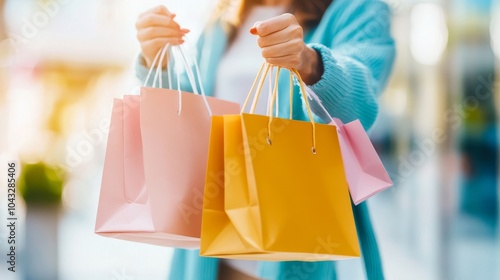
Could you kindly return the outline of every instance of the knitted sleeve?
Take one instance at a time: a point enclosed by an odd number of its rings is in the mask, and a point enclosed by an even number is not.
[[[308,45],[319,53],[323,61],[324,71],[320,81],[310,87],[320,98],[324,106],[331,115],[339,118],[345,123],[359,118],[365,129],[370,128],[375,121],[378,111],[377,98],[384,89],[391,71],[395,56],[395,45],[390,33],[390,21],[391,15],[389,7],[384,3],[377,1],[336,0],[342,3],[334,3],[331,8],[337,4],[345,6],[340,13],[336,8],[333,13],[326,13],[323,19],[331,22],[320,23],[319,29],[326,26],[323,36],[323,43],[313,43]],[[316,116],[326,121],[327,117],[317,104],[311,103],[311,107]]]

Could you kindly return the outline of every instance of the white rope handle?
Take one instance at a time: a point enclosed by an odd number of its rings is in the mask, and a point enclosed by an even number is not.
[[[186,74],[193,90],[193,93],[199,95],[198,88],[197,90],[196,78],[183,51],[181,46],[177,46],[173,48],[173,50],[176,55],[175,54],[176,60],[175,58],[176,66],[176,70],[179,75],[180,75],[179,71],[179,67],[177,67],[177,63],[180,63],[183,67],[186,72]]]
[[[162,79],[162,71],[163,61],[166,55],[171,53],[171,47],[169,43],[167,43],[162,50],[161,53],[160,59],[157,65],[157,70],[153,81],[153,85],[151,86],[155,87],[157,79],[159,82],[159,88],[163,88]],[[167,88],[172,89],[172,85],[170,73],[170,64],[168,60],[166,64],[167,68],[168,82],[169,83]]]
[[[195,70],[198,77],[199,87],[200,85],[200,90],[202,95],[206,95],[204,89],[202,81],[200,69],[198,63],[196,59],[195,58],[192,62],[195,67]],[[189,46],[192,49],[194,49],[193,45],[187,37],[185,37],[185,45]],[[187,58],[190,58],[191,56],[186,55]],[[181,48],[183,48],[183,45],[181,45]],[[186,53],[185,49],[184,52]]]
[[[152,87],[156,87],[156,81],[159,80],[160,86],[161,88],[162,84],[161,75],[161,70],[163,62],[163,58],[170,47],[170,43],[166,43],[162,48],[158,50],[155,57],[152,62],[145,80],[144,81],[143,86],[146,87],[148,83],[154,68],[156,67],[157,68],[155,74],[153,78],[153,82]],[[169,86],[173,85],[172,84],[172,81],[170,75],[170,69],[167,62],[166,68],[167,68]],[[159,63],[158,59],[160,59]],[[158,66],[157,64],[158,61]]]
[[[313,90],[306,86],[305,89],[306,89],[306,93],[310,100],[314,100],[322,109],[331,121],[334,121],[334,119],[326,109],[323,105],[322,102],[317,95]]]
[[[177,89],[179,93],[179,107],[178,114],[180,114],[182,109],[182,94],[180,86],[180,73],[178,65],[182,65],[185,71],[194,93],[203,97],[205,105],[210,116],[212,116],[212,112],[203,86],[200,69],[196,59],[191,60],[190,56],[185,54],[188,52],[185,49],[184,45],[173,46],[168,43],[159,50],[155,57],[149,70],[143,85],[145,87],[147,84],[155,67],[156,67],[156,72],[154,76],[152,87],[156,86],[157,80],[161,89],[163,87],[162,80],[162,69],[163,61],[166,55],[170,53],[171,57],[167,63],[168,86],[169,90],[173,88],[170,69],[172,59],[175,63],[174,70],[176,74],[177,82]],[[188,39],[184,37],[186,46],[192,46]],[[195,73],[191,68],[190,64],[194,65]],[[200,92],[197,90],[199,85]]]
[[[154,66],[155,66],[162,49],[160,49],[157,53],[152,63],[150,68],[149,69],[148,73],[143,83],[143,87],[146,87],[151,75],[154,68]]]
[[[193,77],[195,76],[192,70],[189,66],[189,62],[192,62],[194,66],[197,79],[195,78],[193,79],[198,81],[202,98],[203,98],[205,105],[210,116],[213,116],[212,111],[208,102],[202,81],[200,68],[196,60],[197,59],[190,60],[191,56],[187,55],[183,45],[180,46],[180,51],[184,60],[187,65],[186,66],[186,70],[191,73]],[[185,38],[185,44],[189,46],[193,46],[192,45],[189,40],[190,39]],[[196,88],[196,85],[194,85],[194,88]],[[197,93],[197,89],[196,92],[194,93]]]

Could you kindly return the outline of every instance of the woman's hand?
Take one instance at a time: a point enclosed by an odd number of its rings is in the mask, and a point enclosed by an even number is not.
[[[297,21],[294,15],[287,13],[261,22],[257,22],[250,31],[253,34],[259,36],[258,43],[262,50],[262,55],[268,63],[286,68],[298,70],[303,80],[306,84],[311,85],[319,81],[324,71],[322,61],[320,55],[313,49],[309,47],[304,43],[303,30]]]
[[[157,6],[141,14],[136,21],[137,37],[140,43],[142,51],[142,55],[145,61],[147,67],[150,67],[153,60],[159,50],[166,45],[167,42],[173,45],[183,44],[182,37],[190,31],[187,29],[183,29],[174,21],[175,15],[168,10],[165,6]],[[163,63],[166,64],[166,59]]]

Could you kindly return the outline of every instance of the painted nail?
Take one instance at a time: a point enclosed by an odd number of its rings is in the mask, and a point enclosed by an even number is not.
[[[258,22],[255,22],[253,26],[250,30],[250,33],[254,35],[257,35],[258,34],[257,29],[257,27],[260,23],[260,21],[256,21]]]

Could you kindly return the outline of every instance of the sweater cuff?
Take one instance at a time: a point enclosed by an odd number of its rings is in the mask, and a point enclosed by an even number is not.
[[[144,59],[141,54],[139,54],[136,60],[135,67],[136,76],[139,80],[141,83],[141,85],[143,85],[148,74],[149,70],[145,65],[145,63]],[[156,71],[153,71],[151,76],[146,86],[151,87],[154,76],[154,72]]]
[[[337,104],[341,104],[342,99],[345,98],[345,91],[332,91],[332,86],[335,88],[350,89],[351,86],[347,83],[338,78],[345,76],[337,66],[337,60],[333,57],[331,49],[321,44],[316,43],[312,43],[307,45],[319,53],[323,62],[324,69],[323,74],[321,78],[318,82],[314,84],[309,86],[314,92],[321,95],[322,92],[327,92],[332,101]]]
[[[311,43],[306,45],[313,49],[320,54],[323,64],[324,69],[323,73],[319,81],[312,85],[305,85],[317,94],[324,103],[325,96],[321,93],[328,92],[328,96],[332,91],[332,77],[340,77],[342,73],[338,73],[339,70],[334,67],[336,61],[333,57],[329,48],[321,44],[315,43]],[[328,115],[324,111],[315,101],[309,98],[308,99],[312,113],[314,121],[320,123],[330,123],[330,119]],[[335,104],[341,104],[342,96],[331,96],[331,102]],[[307,111],[304,100],[302,94],[301,96],[304,113],[307,117]],[[300,88],[300,84],[297,78],[294,76],[294,83]]]
[[[323,62],[324,70],[322,77],[318,82],[310,86],[310,89],[316,93],[324,106],[332,116],[341,119],[345,124],[359,118],[366,131],[370,128],[376,117],[378,110],[377,103],[370,90],[371,86],[365,68],[354,60],[347,57],[337,56],[326,46],[319,44],[310,44],[309,46],[319,53]],[[311,102],[311,110],[322,119],[326,121],[324,112],[320,106],[315,102]]]

